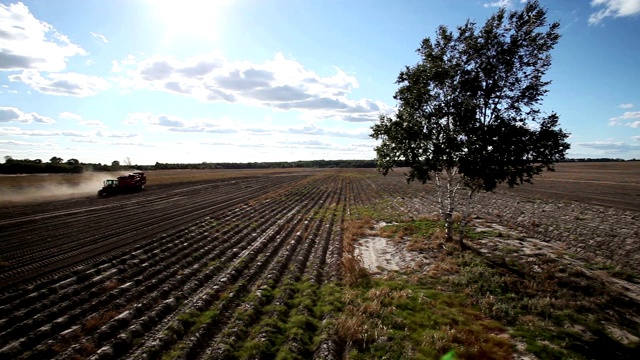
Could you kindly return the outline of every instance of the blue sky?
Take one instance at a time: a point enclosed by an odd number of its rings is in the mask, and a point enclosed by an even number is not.
[[[0,0],[0,156],[48,160],[53,156],[105,163],[130,158],[134,164],[186,162],[285,161],[320,159],[373,159],[376,142],[367,136],[379,113],[392,113],[396,105],[393,96],[399,71],[419,61],[415,51],[424,37],[432,37],[440,24],[456,27],[469,18],[481,23],[500,6],[518,10],[524,1],[458,0],[225,0],[209,1],[187,0],[40,0],[17,2]],[[561,21],[563,36],[553,53],[553,65],[546,77],[553,81],[542,109],[559,113],[563,129],[571,133],[569,157],[640,158],[640,0],[540,1],[549,10],[549,19]]]

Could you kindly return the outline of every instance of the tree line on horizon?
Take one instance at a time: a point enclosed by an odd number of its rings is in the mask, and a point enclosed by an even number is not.
[[[233,162],[215,163],[211,162],[193,163],[163,163],[157,162],[153,165],[144,165],[132,164],[126,159],[123,163],[115,159],[111,164],[93,163],[84,163],[74,158],[65,160],[59,157],[54,156],[48,162],[44,162],[40,159],[15,159],[10,156],[5,156],[5,162],[0,165],[0,174],[30,174],[53,173],[72,173],[140,170],[140,171],[163,170],[195,170],[218,169],[258,169],[281,168],[376,168],[375,160],[305,160],[286,162]],[[617,158],[575,158],[562,160],[562,162],[612,162],[639,161],[635,159],[627,160]]]
[[[0,165],[0,174],[25,174],[103,172],[114,171],[130,171],[137,170],[141,171],[162,170],[196,170],[219,169],[258,169],[281,168],[376,168],[375,160],[305,160],[286,162],[229,162],[215,163],[211,162],[193,163],[163,163],[157,162],[152,165],[146,165],[132,164],[128,158],[123,163],[115,159],[111,164],[93,163],[85,163],[73,158],[65,160],[54,155],[47,163],[39,159],[15,159],[10,156],[5,156],[5,162]]]

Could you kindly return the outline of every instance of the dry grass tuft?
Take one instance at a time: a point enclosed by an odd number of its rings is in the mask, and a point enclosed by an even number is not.
[[[443,247],[446,241],[446,230],[442,228],[438,228],[432,233],[431,238],[431,247],[436,248],[438,248]]]
[[[367,319],[363,314],[351,313],[349,317],[340,317],[336,319],[336,330],[338,337],[350,345],[365,343],[367,339],[368,332]]]
[[[452,217],[453,222],[456,223],[460,223],[462,221],[463,217],[461,213],[457,212],[453,212]]]
[[[116,280],[111,280],[103,285],[103,292],[106,293],[110,292],[118,288],[121,284]]]
[[[450,256],[445,256],[443,255],[432,265],[427,274],[432,277],[439,278],[459,273],[460,269],[457,263],[457,261]]]
[[[343,257],[342,262],[344,274],[344,283],[348,285],[352,285],[365,278],[368,277],[368,272],[364,267],[361,259],[355,255],[355,242],[366,235],[370,228],[372,228],[374,223],[370,217],[364,217],[363,219],[353,220],[353,219],[346,222],[343,229]]]

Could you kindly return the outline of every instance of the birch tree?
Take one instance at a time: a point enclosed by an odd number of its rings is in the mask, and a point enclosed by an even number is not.
[[[459,240],[464,249],[464,231],[471,201],[479,191],[493,191],[502,182],[511,187],[527,182],[545,170],[553,171],[555,163],[563,159],[570,145],[566,142],[568,134],[559,127],[558,114],[544,112],[539,108],[551,82],[543,78],[551,64],[551,51],[560,38],[558,22],[548,23],[545,8],[536,1],[528,1],[522,10],[507,12],[504,8],[497,11],[481,26],[470,20],[452,32],[445,26],[438,27],[435,38],[425,38],[417,52],[420,56],[420,62],[401,71],[396,82],[399,86],[394,97],[399,104],[394,115],[380,115],[379,122],[373,125],[371,137],[381,141],[376,148],[378,170],[385,176],[394,167],[408,167],[407,181],[434,182],[438,189],[440,211],[445,222],[447,239],[453,242],[453,215],[461,188],[465,193],[465,206]]]

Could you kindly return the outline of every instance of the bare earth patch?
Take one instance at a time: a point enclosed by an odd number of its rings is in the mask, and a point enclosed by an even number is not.
[[[374,227],[374,231],[370,232],[368,236],[357,241],[355,245],[355,254],[357,258],[361,260],[364,267],[373,275],[383,274],[392,271],[399,271],[404,269],[413,268],[420,257],[419,253],[407,250],[406,241],[396,241],[383,237],[377,235],[377,231],[388,224],[381,222]]]

